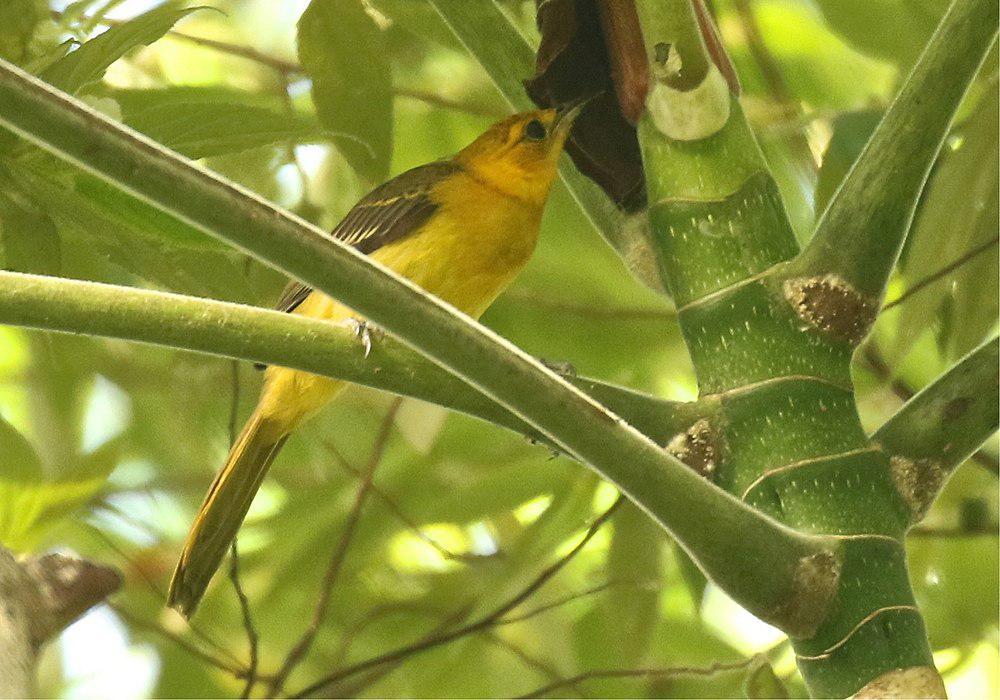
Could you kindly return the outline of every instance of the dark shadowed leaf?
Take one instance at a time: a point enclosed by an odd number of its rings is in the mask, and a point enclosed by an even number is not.
[[[945,266],[997,238],[998,222],[998,140],[997,101],[994,93],[981,101],[975,112],[953,133],[952,142],[958,147],[942,154],[921,201],[902,269],[908,287],[918,284]],[[950,274],[925,287],[904,302],[899,311],[899,327],[893,357],[903,357],[922,332],[937,319],[945,300],[962,300],[958,305],[951,304],[942,340],[952,358],[960,357],[980,342],[996,321],[997,310],[996,247],[982,253]]]
[[[61,253],[59,236],[55,226],[49,217],[29,202],[18,202],[13,192],[2,188],[3,179],[0,177],[0,243],[2,243],[4,266],[8,269],[39,274],[58,275],[61,267]]]
[[[815,209],[818,214],[824,210],[849,169],[863,149],[881,116],[881,112],[874,110],[864,110],[838,115],[833,121],[833,134],[824,153],[817,181],[815,197]]]
[[[577,3],[572,0],[539,2],[538,21],[542,38],[537,57],[536,74],[525,83],[529,95],[538,106],[551,107],[593,97],[573,127],[571,140],[565,148],[581,172],[597,182],[620,207],[630,212],[642,209],[645,204],[645,186],[635,127],[622,114],[596,3]],[[642,103],[645,93],[645,75],[619,77],[619,82],[630,84],[624,90],[630,103]],[[642,67],[646,68],[645,51],[640,40],[637,44]]]

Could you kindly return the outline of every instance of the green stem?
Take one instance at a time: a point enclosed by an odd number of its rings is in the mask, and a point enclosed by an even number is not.
[[[687,432],[712,446],[713,481],[746,502],[798,531],[843,538],[833,604],[824,608],[821,624],[806,635],[787,629],[808,689],[818,697],[845,697],[889,677],[900,682],[901,692],[919,696],[909,675],[940,685],[921,617],[909,585],[902,539],[911,515],[893,480],[889,456],[870,442],[860,423],[851,381],[850,362],[856,343],[868,328],[857,318],[875,310],[842,280],[781,277],[796,264],[797,247],[775,185],[736,100],[726,94],[710,66],[701,83],[684,81],[685,90],[671,83],[680,67],[694,63],[690,52],[697,49],[688,0],[639,0],[638,7],[654,82],[639,127],[656,252],[664,279],[677,301],[679,321],[698,379],[702,405],[716,407]],[[893,177],[878,162],[860,164],[855,170],[874,168],[880,178]],[[892,676],[898,669],[916,669],[903,679]],[[674,65],[661,59],[675,50],[679,47]]]
[[[535,429],[458,378],[391,338],[375,337],[367,358],[352,328],[267,309],[182,295],[84,281],[0,271],[0,323],[45,330],[129,340],[254,362],[286,366],[424,400],[489,421],[541,441],[545,438]],[[698,417],[699,407],[695,404],[680,404],[590,379],[569,377],[570,381],[613,410],[628,417],[630,423],[661,444]]]
[[[836,541],[795,532],[764,516],[704,480],[620,418],[507,341],[321,231],[100,114],[6,62],[0,60],[0,122],[18,134],[222,240],[236,246],[347,305],[468,382],[531,425],[560,448],[610,480],[666,528],[687,548],[707,573],[743,605],[776,624],[812,590],[802,591],[802,568],[817,559],[835,559]],[[835,577],[835,569],[825,573],[824,579]]]
[[[809,277],[836,275],[855,288],[872,306],[876,306],[905,239],[921,191],[959,105],[996,35],[998,18],[997,5],[993,0],[955,0],[905,83],[820,220],[817,231],[790,272]]]
[[[1000,359],[1000,345],[995,337],[972,352],[909,401],[873,435],[872,439],[892,455],[891,462],[896,485],[913,512],[913,522],[919,521],[935,499],[953,471],[970,456],[998,429],[998,363]]]

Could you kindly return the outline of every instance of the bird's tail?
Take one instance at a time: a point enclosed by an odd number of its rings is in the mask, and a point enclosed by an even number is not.
[[[247,422],[231,449],[225,465],[216,476],[190,530],[170,584],[167,604],[189,617],[193,614],[210,581],[230,546],[273,460],[284,443],[289,433],[287,425],[268,416],[258,407]]]

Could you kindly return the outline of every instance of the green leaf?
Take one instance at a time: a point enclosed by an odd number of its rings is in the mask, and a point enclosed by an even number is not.
[[[801,101],[816,109],[849,109],[887,98],[897,73],[893,66],[860,54],[834,33],[812,3],[782,0],[770,0],[751,3],[767,49],[772,55],[788,92],[796,102]],[[771,93],[761,74],[759,65],[745,42],[736,41],[726,44],[737,66],[746,93]],[[719,19],[725,27],[728,19],[724,16]]]
[[[34,449],[28,440],[0,416],[0,474],[5,481],[19,481],[28,483],[38,481],[43,478],[43,472],[40,461]]]
[[[461,50],[461,45],[445,23],[432,6],[427,2],[408,0],[369,0],[370,4],[380,13],[391,19],[393,29],[407,32],[451,49]]]
[[[960,142],[958,147],[943,154],[929,183],[921,203],[902,270],[908,287],[918,284],[971,250],[996,237],[998,226],[998,138],[997,99],[995,94],[981,101],[977,109],[952,139]],[[952,349],[951,357],[960,357],[980,343],[995,321],[997,311],[996,274],[990,274],[992,261],[995,270],[996,253],[993,249],[982,254],[950,274],[916,292],[901,305],[896,340],[892,355],[895,360],[905,356],[922,332],[937,318],[946,299],[953,299],[953,313],[943,338],[944,344]]]
[[[312,82],[312,96],[320,122],[331,131],[342,136],[338,141],[338,148],[355,170],[373,185],[385,180],[388,174],[392,143],[392,96],[390,67],[380,30],[364,10],[359,0],[313,0],[300,18],[298,26],[298,50],[300,62]]]
[[[949,4],[947,0],[817,0],[817,4],[832,28],[865,53],[893,61],[905,68],[912,64],[926,44]]]
[[[54,86],[72,94],[76,93],[90,83],[101,78],[108,67],[131,50],[155,42],[168,32],[179,20],[201,8],[197,7],[178,9],[172,4],[152,10],[123,24],[111,28],[87,42],[43,71],[40,77]]]
[[[65,260],[75,265],[111,262],[119,268],[117,274],[124,271],[167,288],[192,294],[245,302],[256,302],[261,298],[246,278],[243,258],[182,222],[85,173],[26,166],[24,162],[12,173],[19,189],[39,207],[44,203],[48,215],[59,228]]]
[[[661,529],[633,504],[624,503],[613,518],[614,531],[608,553],[607,564],[609,578],[618,581],[629,581],[635,585],[614,585],[608,593],[612,604],[604,609],[604,637],[607,641],[609,657],[606,663],[611,666],[626,666],[630,664],[641,664],[648,654],[654,628],[658,620],[659,589],[655,583],[662,580],[662,552],[667,539]]]
[[[239,91],[210,90],[198,95],[198,88],[166,89],[131,92],[127,108],[123,105],[123,121],[157,141],[191,158],[202,158],[237,152],[281,142],[315,141],[322,138],[323,131],[315,120],[253,104],[262,101],[250,92],[245,100]]]
[[[196,249],[221,250],[222,246],[196,229],[89,175],[46,157],[33,162],[24,160],[11,169],[11,180],[15,182],[18,188],[41,206],[43,202],[48,214],[57,220],[63,215],[71,220],[75,218],[80,225],[95,226],[89,233],[96,237],[106,236],[109,228],[126,227],[137,235],[163,245]],[[107,221],[102,227],[100,221]]]
[[[747,698],[786,698],[790,697],[787,689],[765,656],[759,656],[754,662],[748,672],[744,684],[744,693]]]
[[[850,168],[862,151],[881,117],[881,111],[872,109],[842,113],[833,120],[833,134],[824,153],[817,181],[815,195],[815,210],[820,213],[825,209]]]
[[[61,265],[61,250],[58,232],[53,222],[46,214],[27,203],[21,203],[15,200],[11,193],[0,192],[0,240],[4,254],[4,266],[9,269],[39,274],[59,275]]]
[[[0,418],[0,544],[17,552],[31,550],[51,528],[58,524],[60,519],[93,496],[103,484],[110,467],[99,473],[91,473],[60,481],[46,481],[38,455],[29,442],[7,422]]]
[[[34,0],[5,0],[0,6],[0,57],[7,59],[16,63],[24,59],[36,24],[39,18],[38,11],[38,3]]]
[[[963,98],[995,40],[998,10],[989,0],[955,0],[907,79],[817,225],[816,232],[801,254],[787,267],[788,277],[838,275],[863,296],[873,301],[881,298],[912,222],[913,215],[927,179]]]

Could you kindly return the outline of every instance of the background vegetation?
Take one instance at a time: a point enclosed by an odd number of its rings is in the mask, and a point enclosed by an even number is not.
[[[0,541],[17,552],[61,548],[123,569],[124,591],[66,631],[42,662],[43,695],[185,696],[230,695],[242,691],[251,648],[264,674],[280,667],[329,590],[329,610],[287,686],[293,692],[343,663],[361,661],[461,621],[477,621],[522,591],[532,592],[523,605],[455,641],[349,679],[338,691],[382,696],[517,695],[595,669],[645,669],[632,678],[586,679],[553,691],[576,695],[803,695],[787,642],[708,585],[658,528],[630,509],[620,509],[602,528],[587,529],[614,502],[614,491],[575,464],[500,429],[420,403],[356,388],[288,443],[240,538],[240,577],[245,603],[220,576],[191,628],[162,606],[163,588],[191,516],[238,423],[254,402],[259,375],[247,366],[122,343],[0,328]],[[102,110],[323,226],[331,226],[367,188],[385,176],[455,151],[507,109],[483,69],[425,0],[340,0],[335,12],[312,17],[297,55],[296,23],[306,4],[240,0],[204,3],[222,12],[140,1],[44,2],[9,0],[0,7],[0,52]],[[944,1],[860,3],[837,0],[717,0],[712,6],[744,87],[744,105],[780,186],[797,234],[806,236],[947,5]],[[997,311],[997,59],[992,55],[967,100],[925,192],[886,313],[858,357],[854,371],[865,426],[874,429],[914,392],[995,330]],[[0,230],[4,268],[157,288],[268,306],[284,282],[278,275],[52,158],[0,133]],[[561,187],[548,210],[538,254],[515,286],[483,321],[529,352],[592,376],[679,400],[694,397],[695,384],[671,309],[629,274]],[[912,582],[952,694],[995,694],[1000,688],[997,657],[997,445],[990,444],[958,472],[909,543]],[[71,46],[134,19],[70,70],[44,70]],[[500,2],[504,17],[532,44],[537,43],[533,2]],[[536,592],[531,586],[546,565],[566,564]],[[365,497],[359,475],[372,470],[375,484]]]

